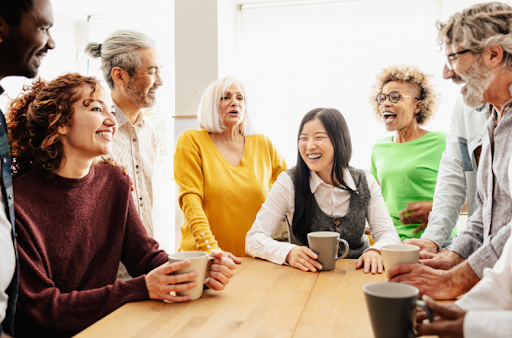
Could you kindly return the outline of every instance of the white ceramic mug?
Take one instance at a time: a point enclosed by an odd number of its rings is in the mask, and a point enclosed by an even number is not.
[[[191,265],[182,269],[173,272],[175,275],[188,273],[194,271],[198,271],[198,276],[193,280],[197,282],[198,285],[194,288],[175,293],[179,296],[191,295],[191,300],[199,299],[201,297],[203,290],[203,285],[209,281],[209,271],[213,262],[214,258],[208,255],[208,253],[200,251],[182,251],[177,253],[169,254],[169,262],[174,263],[186,260],[191,260]]]
[[[406,263],[413,264],[419,262],[419,257],[420,247],[415,245],[403,244],[391,244],[389,245],[385,245],[380,249],[385,269],[387,270],[391,269],[395,265],[401,263]]]

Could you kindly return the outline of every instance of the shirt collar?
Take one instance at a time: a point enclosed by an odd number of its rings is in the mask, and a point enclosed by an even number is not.
[[[333,187],[324,182],[318,175],[316,172],[310,171],[310,188],[312,193],[314,194],[318,187],[323,184],[324,185],[331,188],[336,189],[343,190],[337,187]],[[348,169],[344,168],[343,171],[343,178],[348,187],[352,189],[352,190],[356,190],[356,187],[353,179]]]
[[[127,117],[122,110],[118,107],[116,103],[114,103],[115,110],[116,114],[115,117],[117,121],[119,129],[122,126],[126,123],[130,123],[129,119]],[[141,122],[144,126],[145,124],[145,120],[143,115],[142,112],[140,112],[135,123],[136,124]]]

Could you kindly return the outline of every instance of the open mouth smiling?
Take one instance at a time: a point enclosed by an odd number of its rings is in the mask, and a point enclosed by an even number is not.
[[[383,112],[382,114],[386,123],[390,123],[393,122],[396,117],[396,114],[391,112]]]
[[[314,153],[316,154],[308,154],[307,156],[309,160],[316,160],[320,158],[321,156],[322,158],[322,154],[318,153]]]

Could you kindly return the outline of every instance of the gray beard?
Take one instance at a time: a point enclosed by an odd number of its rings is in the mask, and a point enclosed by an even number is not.
[[[459,76],[466,82],[466,86],[465,91],[463,94],[463,100],[465,104],[469,107],[473,108],[477,108],[481,107],[484,103],[484,94],[487,90],[492,82],[494,78],[494,74],[490,70],[486,68],[481,57],[481,55],[472,65],[470,69],[464,74]]]

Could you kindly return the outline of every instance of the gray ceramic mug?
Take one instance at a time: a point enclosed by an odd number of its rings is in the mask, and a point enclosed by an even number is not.
[[[328,231],[319,231],[317,232],[311,232],[307,234],[309,247],[313,251],[318,255],[317,261],[322,265],[322,271],[333,270],[335,269],[335,261],[343,258],[349,253],[349,244],[343,239],[339,238],[339,233]],[[337,256],[338,253],[339,243],[343,243],[344,247],[344,252],[341,256]]]
[[[418,300],[419,291],[416,287],[406,284],[389,282],[366,284],[363,288],[375,338],[408,338],[419,337],[413,330],[416,314],[416,306],[422,307],[426,312],[431,323],[434,319],[432,313],[422,300]]]

